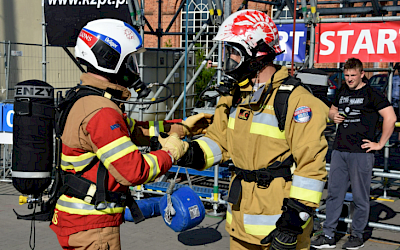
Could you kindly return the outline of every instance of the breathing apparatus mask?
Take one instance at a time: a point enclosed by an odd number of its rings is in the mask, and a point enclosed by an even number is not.
[[[136,57],[136,55],[132,53],[128,56],[127,57],[122,64],[120,69],[117,74],[117,77],[116,82],[120,85],[129,88],[133,88],[135,92],[136,92],[138,96],[136,97],[139,99],[147,97],[151,91],[145,83],[141,81],[140,76],[139,69]]]
[[[222,77],[221,76],[221,81],[215,89],[222,95],[229,95],[232,89],[236,86],[242,87],[248,84],[252,78],[256,76],[257,72],[264,68],[266,64],[274,60],[276,53],[267,45],[261,41],[259,45],[253,51],[252,56],[248,55],[246,51],[240,44],[230,43],[225,44],[224,55],[223,69],[224,73]],[[257,52],[259,50],[267,52],[266,55],[256,57]]]
[[[78,58],[80,64],[86,65],[89,72],[105,76],[112,82],[127,88],[133,88],[137,95],[137,99],[142,99],[147,97],[150,93],[153,86],[161,86],[167,89],[167,96],[157,100],[153,99],[150,101],[139,100],[137,101],[128,101],[120,99],[119,95],[117,93],[116,95],[112,94],[111,100],[116,101],[120,103],[135,104],[141,104],[145,105],[149,104],[153,104],[165,101],[172,95],[172,91],[167,85],[159,83],[155,83],[147,84],[141,81],[139,69],[136,57],[136,54],[132,53],[130,55],[126,56],[119,69],[117,73],[106,73],[97,69],[92,65],[86,61]],[[92,89],[90,90],[97,91],[101,95],[102,90],[97,89],[90,86],[79,86],[79,88]],[[107,92],[111,93],[109,88]]]

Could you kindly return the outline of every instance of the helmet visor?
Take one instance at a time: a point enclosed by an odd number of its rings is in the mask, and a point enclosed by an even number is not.
[[[137,56],[133,53],[132,53],[127,57],[126,67],[130,72],[131,73],[138,75],[139,75],[139,69],[136,57]]]
[[[233,71],[240,67],[240,66],[243,62],[244,58],[243,56],[243,52],[238,48],[234,46],[229,44],[225,44],[224,57],[224,63],[223,70],[228,73]]]

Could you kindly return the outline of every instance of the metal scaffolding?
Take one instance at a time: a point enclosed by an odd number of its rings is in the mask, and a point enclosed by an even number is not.
[[[385,6],[381,4],[385,1],[371,0],[357,0],[331,1],[319,2],[315,0],[306,1],[302,0],[298,3],[291,0],[268,1],[254,0],[249,0],[242,3],[239,9],[248,8],[249,2],[263,3],[269,5],[273,5],[277,7],[277,11],[273,19],[276,24],[286,24],[305,23],[309,29],[310,33],[309,41],[310,45],[309,49],[308,62],[302,65],[303,68],[314,68],[315,34],[315,26],[319,23],[350,22],[355,23],[375,22],[400,21],[400,16],[396,16],[400,11],[397,0],[386,1],[393,4],[390,6]],[[144,38],[144,35],[152,35],[157,37],[157,49],[161,49],[161,37],[168,35],[175,35],[188,37],[187,34],[196,35],[191,44],[186,44],[185,51],[176,63],[173,68],[166,77],[163,83],[167,85],[179,67],[185,62],[185,77],[187,74],[186,67],[189,53],[193,51],[195,43],[200,36],[206,32],[206,28],[211,25],[220,25],[224,19],[236,10],[232,11],[232,5],[231,0],[208,0],[209,20],[196,32],[188,32],[188,28],[183,32],[170,32],[172,25],[176,21],[179,14],[187,7],[188,1],[181,1],[167,28],[163,31],[162,20],[162,0],[158,1],[158,17],[157,28],[153,28],[146,18],[145,11],[145,0],[128,0],[129,11],[131,15],[133,25],[138,27],[140,35]],[[209,53],[196,72],[191,80],[187,82],[185,78],[185,89],[180,95],[177,101],[167,115],[166,119],[170,119],[179,104],[186,101],[186,90],[191,87],[200,73],[204,68],[208,60],[214,51],[218,52],[217,82],[220,82],[222,71],[222,50],[223,44],[220,42],[215,44],[209,49]],[[46,81],[46,38],[45,33],[46,25],[43,18],[43,51],[42,56],[43,76],[43,80]],[[383,71],[389,72],[389,79],[388,98],[391,98],[393,71],[394,73],[393,65],[390,63],[388,68],[377,68],[369,70],[374,72]],[[387,161],[385,161],[385,168],[383,173],[375,171],[373,175],[388,178],[394,178],[399,179],[399,173],[393,173],[387,170]],[[286,20],[280,19],[280,14],[287,5],[292,15],[300,18]],[[145,66],[142,52],[139,57],[139,65],[140,71],[142,78]],[[3,152],[4,156],[3,161],[3,179],[5,179],[6,164],[12,160],[5,158],[7,154]],[[321,8],[325,4],[338,4],[343,6],[336,8]],[[215,204],[224,204],[227,203],[218,197],[210,201]],[[385,159],[389,159],[389,149],[385,146]],[[154,94],[153,98],[157,98],[161,93],[161,89]],[[214,187],[218,187],[218,178],[214,178]],[[337,18],[321,18],[329,15],[338,16]],[[218,176],[218,166],[216,166],[215,176]],[[145,25],[150,30],[145,32]],[[364,5],[362,6],[355,6],[356,3]],[[139,117],[144,117],[142,112]],[[294,8],[301,5],[301,8]],[[366,5],[371,2],[371,6]],[[393,16],[389,16],[389,11]],[[368,17],[365,15],[373,15]]]

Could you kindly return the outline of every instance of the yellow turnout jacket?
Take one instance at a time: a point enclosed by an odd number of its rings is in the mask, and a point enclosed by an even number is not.
[[[319,204],[326,180],[325,158],[328,147],[324,134],[329,109],[325,104],[301,86],[294,89],[289,98],[286,122],[284,131],[279,130],[273,104],[279,86],[288,75],[287,67],[276,66],[277,70],[273,77],[273,82],[267,82],[259,99],[255,98],[256,94],[250,95],[251,91],[242,90],[242,96],[237,106],[232,105],[232,96],[221,97],[217,105],[213,122],[208,129],[205,136],[197,140],[205,155],[206,162],[204,169],[231,159],[236,167],[246,170],[255,170],[266,168],[277,161],[283,161],[292,154],[297,166],[293,171],[292,181],[287,182],[281,177],[275,178],[267,188],[258,188],[256,182],[241,181],[242,187],[241,197],[236,205],[229,204],[226,219],[226,230],[234,237],[250,243],[259,245],[261,240],[275,228],[275,223],[279,219],[284,198],[295,198],[306,205],[316,208]],[[299,246],[304,245],[299,249],[306,249],[309,245],[309,230],[304,230],[308,232],[303,244],[299,235]],[[265,97],[269,84],[272,84],[272,94]]]

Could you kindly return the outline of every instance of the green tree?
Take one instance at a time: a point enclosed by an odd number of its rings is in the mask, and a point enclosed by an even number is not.
[[[195,100],[197,105],[195,106],[200,107],[204,105],[204,102],[200,100],[200,95],[201,93],[207,86],[216,72],[216,69],[211,67],[210,68],[204,67],[196,79],[195,84],[195,91],[196,95]],[[196,71],[200,66],[206,56],[206,49],[199,44],[195,44]]]

